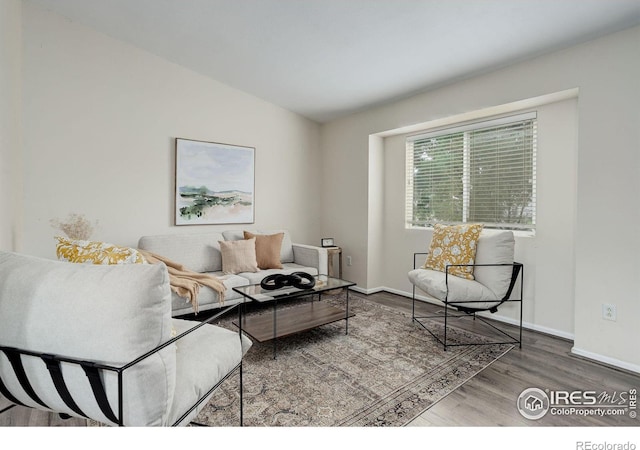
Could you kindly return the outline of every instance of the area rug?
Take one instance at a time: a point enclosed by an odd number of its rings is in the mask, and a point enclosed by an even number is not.
[[[403,313],[368,300],[363,296],[351,292],[349,306],[356,315],[349,320],[349,333],[345,336],[345,322],[341,321],[278,340],[277,359],[273,360],[273,347],[270,342],[254,343],[243,362],[244,426],[331,427],[404,426],[514,347],[510,344],[478,346],[452,347],[445,352],[428,333]],[[223,383],[193,422],[213,426],[237,426],[239,422],[238,373]],[[452,339],[482,341],[481,337],[456,328],[449,332]],[[321,300],[344,305],[344,295]],[[270,307],[248,314],[272,314]],[[219,324],[231,328],[230,319]]]

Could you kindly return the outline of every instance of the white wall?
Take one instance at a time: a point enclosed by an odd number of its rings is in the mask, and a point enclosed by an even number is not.
[[[577,140],[577,98],[573,98],[512,112],[536,111],[538,127],[537,164],[537,221],[535,238],[516,231],[516,260],[525,265],[525,283],[524,298],[536,300],[524,302],[524,321],[532,328],[572,338],[574,330],[573,318],[574,300],[574,245],[576,190]],[[384,204],[385,218],[383,239],[370,244],[370,254],[379,249],[378,259],[384,259],[387,267],[399,269],[383,271],[379,279],[369,281],[390,291],[405,294],[411,293],[412,287],[406,273],[413,268],[413,252],[426,252],[432,236],[432,229],[405,229],[405,134],[385,138],[384,182],[385,190],[380,202]],[[519,308],[515,303],[505,305],[493,316],[518,320]]]
[[[0,250],[10,251],[19,249],[17,241],[20,235],[21,221],[21,215],[18,200],[18,196],[21,190],[21,86],[21,11],[20,0],[0,0]]]
[[[26,3],[1,0],[1,12],[10,12],[0,25],[13,26],[10,36],[22,39],[23,51],[20,56],[15,43],[1,45],[0,64],[12,65],[22,62],[23,79],[0,80],[0,131],[22,127],[23,175],[12,175],[18,184],[24,183],[14,217],[0,219],[0,245],[5,249],[10,226],[14,245],[28,253],[52,257],[54,248],[49,220],[75,211],[101,223],[96,238],[133,246],[141,234],[195,232],[229,227],[173,227],[173,144],[175,136],[256,147],[256,228],[289,227],[298,241],[316,243],[320,236],[334,237],[346,256],[352,256],[353,266],[344,268],[344,276],[365,289],[376,289],[382,283],[400,285],[407,268],[388,263],[376,242],[384,239],[389,244],[407,238],[407,247],[426,241],[427,235],[419,231],[404,237],[389,236],[385,206],[375,202],[390,196],[389,187],[376,185],[376,178],[384,169],[386,155],[372,134],[578,87],[578,162],[566,181],[578,179],[574,195],[570,189],[552,203],[547,213],[561,212],[564,236],[549,231],[519,243],[519,250],[530,264],[526,269],[531,298],[527,298],[527,319],[535,326],[575,335],[574,352],[639,371],[640,357],[634,346],[640,336],[636,326],[640,311],[640,239],[635,235],[640,218],[640,202],[634,182],[640,173],[638,117],[640,62],[637,57],[640,32],[638,27],[348,117],[320,126],[296,115]],[[555,264],[542,264],[538,259],[569,259],[574,255],[573,287],[569,276],[555,277]],[[3,144],[0,148],[0,168],[21,168],[15,153],[9,154]],[[619,320],[605,323],[601,318],[601,302],[616,303]],[[573,290],[573,314],[569,302],[549,314],[550,296],[570,295]],[[566,208],[575,211],[574,233],[571,229]],[[17,226],[20,208],[24,209],[24,225]],[[22,36],[14,27],[22,14]],[[22,90],[22,105],[12,106]],[[20,134],[10,134],[20,147]],[[3,185],[2,202],[9,201]],[[572,160],[571,152],[558,154]]]
[[[71,212],[86,214],[87,219],[99,221],[99,228],[92,238],[130,246],[136,245],[140,235],[167,233],[190,233],[233,228],[254,229],[288,228],[297,242],[319,243],[320,210],[314,202],[319,196],[319,126],[314,122],[193,72],[25,2],[23,8],[24,72],[23,87],[24,121],[24,188],[24,252],[49,257],[55,257],[54,235],[60,234],[49,225],[50,218],[64,218]],[[176,137],[256,147],[256,220],[254,225],[198,226],[173,226],[174,141]]]
[[[576,337],[573,351],[584,356],[598,358],[605,355],[604,361],[616,364],[620,361],[634,364],[633,370],[640,372],[640,326],[640,238],[638,234],[640,221],[640,201],[638,183],[640,173],[640,27],[635,29],[596,41],[582,52],[583,58],[592,62],[587,66],[578,66],[576,70],[584,71],[579,106],[580,122],[579,135],[577,227],[576,240],[576,307],[575,311]],[[617,322],[603,321],[601,310],[602,303],[611,303],[617,306]]]
[[[568,187],[549,205],[540,204],[541,214],[561,214],[559,234],[548,228],[529,241],[519,240],[518,257],[534,262],[525,268],[529,284],[526,311],[527,320],[541,329],[551,328],[561,335],[575,334],[575,352],[640,372],[640,355],[634,347],[640,336],[636,325],[640,312],[640,272],[637,256],[640,244],[637,234],[640,207],[635,182],[640,174],[638,120],[640,61],[637,56],[640,28],[636,27],[577,46],[550,54],[344,118],[324,125],[321,137],[325,175],[323,179],[325,218],[321,232],[333,235],[347,255],[353,256],[353,267],[345,267],[345,275],[364,289],[377,289],[379,280],[368,279],[364,264],[370,257],[368,214],[369,160],[369,136],[390,130],[575,88],[579,88],[577,137],[578,147],[577,163],[566,173],[549,172],[547,179],[538,179],[542,195],[549,195],[549,188],[565,183]],[[410,246],[426,241],[426,233],[418,231],[407,235],[384,233],[390,245]],[[399,284],[408,267],[390,262],[386,264],[387,282]],[[605,323],[601,317],[601,302],[616,303],[619,321]],[[575,159],[572,148],[565,152],[558,140],[556,154],[544,158],[557,158],[563,164]],[[561,261],[575,260],[574,274],[555,275]],[[565,295],[574,296],[554,310],[554,299]],[[574,128],[575,119],[550,126]],[[569,231],[573,222],[576,232]],[[572,106],[558,105],[563,110]]]

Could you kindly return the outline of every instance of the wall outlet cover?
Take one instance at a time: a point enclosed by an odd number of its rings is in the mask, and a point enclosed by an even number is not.
[[[602,304],[602,315],[603,319],[607,320],[616,321],[617,315],[616,306],[611,304]]]

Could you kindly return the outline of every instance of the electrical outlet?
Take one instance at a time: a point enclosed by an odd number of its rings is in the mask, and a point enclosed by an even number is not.
[[[347,256],[346,258],[347,264],[347,266],[352,266],[352,258],[351,256]]]
[[[603,319],[607,320],[616,321],[616,317],[617,315],[616,310],[616,306],[611,304],[602,304],[602,315]]]

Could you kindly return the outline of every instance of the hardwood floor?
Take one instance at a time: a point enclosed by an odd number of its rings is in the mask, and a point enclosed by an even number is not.
[[[536,332],[524,330],[522,350],[516,347],[410,423],[410,426],[522,426],[640,426],[640,418],[633,419],[628,416],[606,416],[554,415],[548,414],[538,420],[530,420],[523,417],[516,408],[517,398],[523,390],[533,387],[545,390],[592,391],[614,393],[626,392],[633,388],[640,390],[640,376],[570,355],[572,343],[566,340]],[[411,299],[388,293],[378,293],[367,298],[411,314]],[[418,301],[415,315],[432,314],[442,308]],[[471,319],[463,319],[456,322],[456,326],[472,329],[475,325]],[[516,335],[517,328],[494,322],[499,327]]]
[[[553,390],[605,391],[611,394],[625,392],[632,388],[640,389],[640,376],[570,355],[571,342],[548,335],[525,330],[523,334],[523,349],[515,348],[411,422],[409,427],[449,427],[454,426],[477,427],[515,426],[520,427],[589,427],[640,426],[640,419],[631,419],[629,415],[615,416],[547,415],[538,420],[529,420],[521,416],[516,408],[517,398],[524,389],[532,387]],[[86,421],[74,418],[66,420],[60,419],[57,415],[21,407],[16,407],[0,414],[0,426],[34,426],[39,427],[86,426]],[[411,314],[411,299],[388,293],[376,293],[366,298]],[[442,308],[424,303],[418,303],[417,314],[431,314]],[[473,328],[477,326],[472,320],[461,320],[455,325]],[[0,400],[0,411],[9,404]],[[515,329],[506,325],[498,325],[510,330]]]

